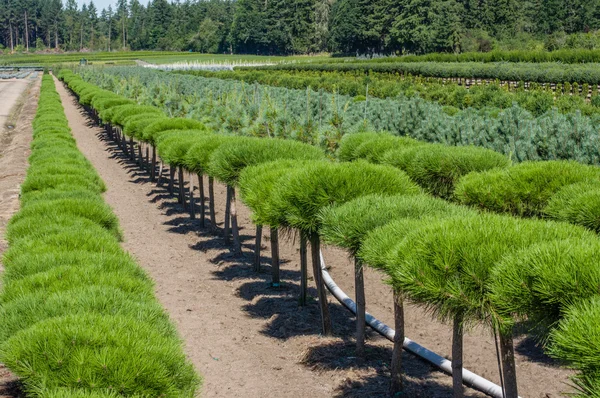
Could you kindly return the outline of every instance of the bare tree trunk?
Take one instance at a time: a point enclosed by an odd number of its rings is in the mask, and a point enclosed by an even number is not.
[[[230,213],[232,230],[234,250],[234,254],[241,255],[242,253],[242,249],[239,231],[236,202],[236,195],[235,186],[228,187],[231,191],[230,200],[231,198]]]
[[[214,185],[214,178],[210,176],[209,176],[208,180],[209,198],[209,211],[211,226],[212,229],[216,229],[216,217],[215,206]]]
[[[171,165],[169,165],[169,175],[168,190],[171,195],[175,194],[174,193],[174,181],[176,172],[175,167],[174,167]]]
[[[224,219],[224,239],[227,244],[230,242],[230,226],[231,216],[230,218],[231,212],[231,199],[230,194],[231,196],[231,192],[227,187],[226,192],[226,205]]]
[[[26,49],[28,53],[29,51],[29,37],[28,26],[28,22],[27,11],[24,12],[25,28],[25,37]]]
[[[272,227],[271,226],[270,231],[272,266],[272,281],[271,286],[276,287],[280,287],[280,262],[279,253],[278,228]]]
[[[154,146],[152,146],[152,157],[151,168],[150,172],[151,180],[152,181],[154,182],[156,179],[156,166],[157,160],[156,147]]]
[[[305,233],[300,232],[300,258],[301,278],[300,289],[301,287],[300,296],[300,305],[305,307],[307,300],[307,292],[308,276],[307,267],[308,263],[307,248],[307,238]]]
[[[14,51],[14,42],[12,26],[12,22],[10,20],[9,23],[9,27],[10,37],[10,41],[11,53],[15,52]]]
[[[324,285],[321,270],[320,245],[320,238],[317,233],[313,233],[310,237],[312,261],[314,276],[318,294],[321,315],[322,327],[322,333],[324,336],[328,336],[332,335],[332,324],[327,301],[327,296]]]
[[[205,203],[206,201],[204,189],[204,182],[203,175],[199,173],[198,175],[197,173],[199,188],[199,192],[201,211],[200,213],[201,217],[201,227],[205,227],[205,213],[206,205]]]
[[[185,195],[185,182],[183,168],[184,167],[180,166],[178,168],[178,180],[179,196],[179,200],[182,205],[184,207],[184,211],[187,207],[187,205]]]
[[[255,244],[254,257],[254,268],[255,272],[260,272],[261,262],[261,256],[262,234],[262,225],[258,224],[256,226]]]
[[[463,319],[462,315],[456,315],[454,319],[452,346],[452,359],[451,363],[452,371],[454,398],[462,398],[464,395],[463,379],[462,375],[463,367],[463,330],[462,325]]]
[[[189,208],[190,216],[191,220],[196,218],[195,207],[194,186],[193,181],[193,175],[191,172],[189,175],[190,184],[189,182]]]
[[[514,356],[514,351],[512,333],[513,332],[500,332],[500,343],[502,363],[503,374],[505,386],[505,398],[518,398],[518,391],[516,371]]]
[[[356,356],[364,360],[365,354],[365,344],[366,304],[364,282],[363,265],[360,260],[355,258],[355,285],[356,307],[357,312],[356,315]]]
[[[393,351],[392,355],[390,389],[390,396],[395,397],[399,395],[403,392],[402,365],[402,359],[403,345],[405,337],[404,328],[404,321],[403,300],[401,295],[394,290],[393,301],[394,299],[394,316],[395,330]]]

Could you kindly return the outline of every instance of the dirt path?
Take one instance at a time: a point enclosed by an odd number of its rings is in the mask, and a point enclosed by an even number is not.
[[[30,79],[9,79],[7,80],[0,80],[0,129],[3,129],[5,124],[9,117],[13,108],[30,82]]]
[[[36,114],[41,79],[37,79],[32,85],[28,87],[30,80],[24,80],[11,85],[0,81],[0,271],[2,270],[1,257],[7,246],[4,237],[5,228],[10,218],[19,208],[19,201],[20,185],[24,179],[28,165],[27,158],[29,154],[29,145],[32,139],[32,129],[31,122]],[[20,396],[18,381],[4,366],[0,364],[0,398],[15,398]],[[18,115],[13,115],[16,119],[16,125],[11,130],[4,127],[6,119],[13,111],[13,107],[22,98],[24,103]],[[23,92],[26,88],[28,92]]]
[[[352,334],[354,329],[353,320],[339,304],[330,304],[337,337],[325,339],[319,336],[318,308],[314,301],[304,308],[299,308],[297,303],[299,279],[298,251],[292,239],[283,239],[281,250],[283,287],[275,290],[268,287],[270,269],[267,265],[260,274],[253,273],[251,264],[254,229],[249,220],[248,210],[240,205],[241,230],[246,256],[239,258],[231,254],[220,237],[200,228],[198,220],[192,221],[165,189],[150,183],[147,176],[122,156],[113,144],[105,141],[101,129],[90,126],[88,120],[62,85],[57,85],[68,119],[80,149],[96,168],[108,186],[106,199],[120,218],[125,237],[124,247],[135,255],[156,282],[157,296],[170,314],[185,341],[187,355],[205,378],[202,395],[206,397],[384,397],[389,377],[388,363],[391,356],[391,344],[377,335],[369,334],[368,361],[359,366],[353,356]],[[518,364],[522,397],[559,397],[565,386],[569,371],[556,367],[527,340],[517,342]],[[451,397],[451,378],[407,354],[405,358],[407,397]],[[450,352],[451,328],[433,320],[419,308],[409,307],[406,312],[408,337],[443,355]],[[487,333],[477,330],[465,337],[465,365],[473,371],[498,383],[493,338]],[[392,323],[391,293],[378,272],[366,270],[367,309],[382,320]],[[325,256],[335,281],[350,295],[353,288],[352,265],[343,252],[328,247]],[[224,204],[225,188],[219,185],[216,193],[218,203]],[[478,393],[467,389],[467,397],[483,397]],[[222,220],[222,211],[216,217]]]

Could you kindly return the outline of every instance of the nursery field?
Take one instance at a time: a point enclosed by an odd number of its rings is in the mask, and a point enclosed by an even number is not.
[[[11,147],[0,154],[11,182],[11,207],[0,212],[6,226],[0,299],[0,362],[18,378],[19,395],[48,398],[245,396],[318,397],[599,397],[600,270],[596,263],[600,252],[600,111],[596,78],[594,54],[564,52],[545,56],[508,53],[470,59],[438,55],[370,61],[288,58],[291,63],[221,72],[171,72],[139,67],[104,65],[54,67],[53,75],[43,74],[39,98],[31,84],[20,98],[30,121]],[[130,62],[176,63],[182,54],[147,54],[132,58],[98,54],[95,63]],[[264,62],[255,57],[201,59],[190,53],[184,62]],[[490,71],[535,77],[524,79],[488,77]],[[27,172],[24,167],[26,136],[33,137]],[[495,81],[463,80],[466,70]],[[34,74],[21,81],[40,85]]]

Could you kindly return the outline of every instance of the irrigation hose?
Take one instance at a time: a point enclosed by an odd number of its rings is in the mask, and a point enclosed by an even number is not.
[[[434,365],[446,373],[452,375],[451,362],[441,356],[409,339],[405,338],[403,345],[404,349]],[[503,392],[501,387],[490,381],[464,368],[463,369],[463,382],[468,386],[495,398],[503,398]],[[356,304],[344,291],[340,289],[327,271],[325,261],[321,251],[320,255],[323,280],[327,288],[335,298],[351,312],[356,315]],[[368,325],[384,337],[391,341],[394,340],[395,331],[391,328],[367,312],[365,320]]]

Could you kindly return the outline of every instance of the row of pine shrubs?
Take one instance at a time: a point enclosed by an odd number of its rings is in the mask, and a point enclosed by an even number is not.
[[[72,397],[194,397],[201,380],[185,357],[179,337],[172,323],[154,296],[153,283],[130,255],[120,247],[122,237],[117,218],[101,196],[106,188],[93,167],[79,151],[72,136],[52,76],[44,75],[37,112],[33,124],[34,139],[31,145],[30,167],[21,189],[21,209],[10,221],[6,234],[9,246],[2,260],[5,268],[0,298],[0,360],[19,377],[28,396],[61,398]]]
[[[137,146],[149,145],[170,168],[197,174],[204,209],[203,173],[229,186],[225,224],[231,222],[236,246],[235,192],[237,188],[258,227],[255,253],[260,253],[261,226],[269,226],[272,232],[282,229],[300,234],[301,291],[305,289],[307,277],[307,242],[310,242],[313,271],[319,297],[323,333],[331,333],[332,326],[320,269],[320,242],[345,248],[355,259],[357,313],[357,353],[364,356],[364,291],[360,281],[364,265],[384,271],[393,287],[397,335],[392,363],[392,393],[402,391],[400,364],[403,335],[402,307],[405,299],[422,306],[436,316],[454,325],[452,363],[457,375],[462,370],[462,336],[465,329],[478,323],[499,334],[507,398],[518,397],[514,359],[513,328],[522,323],[540,338],[548,353],[580,371],[574,379],[582,397],[591,397],[600,387],[600,366],[597,339],[600,314],[600,269],[595,265],[600,251],[600,242],[590,226],[573,220],[566,206],[573,202],[588,203],[586,199],[574,200],[572,193],[583,192],[596,178],[596,168],[570,162],[532,162],[512,166],[506,156],[478,147],[449,147],[381,133],[363,133],[344,136],[336,162],[309,145],[281,140],[215,135],[199,122],[159,118],[139,128],[117,120],[109,135],[119,130],[128,131],[138,140]],[[82,101],[87,82],[67,71],[61,76]],[[471,202],[464,199],[480,186],[493,187],[502,186],[493,193],[485,192]],[[117,100],[105,108],[102,123],[110,125],[111,109],[128,105]],[[487,184],[469,182],[478,178],[498,178]],[[462,389],[462,379],[455,376],[454,389]],[[511,203],[497,210],[487,203]],[[214,209],[214,199],[209,186],[209,206]],[[146,158],[152,174],[158,166]],[[278,241],[271,238],[272,254]],[[185,204],[186,198],[180,190],[180,201]],[[215,225],[214,214],[210,215],[211,225]],[[184,186],[181,172],[178,185]],[[483,212],[478,208],[504,213]],[[277,276],[273,262],[274,281]]]

